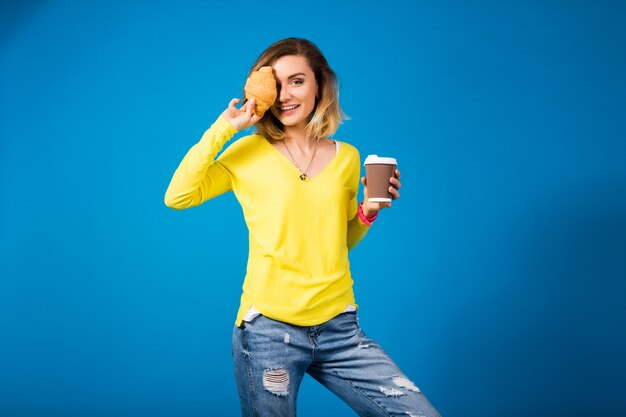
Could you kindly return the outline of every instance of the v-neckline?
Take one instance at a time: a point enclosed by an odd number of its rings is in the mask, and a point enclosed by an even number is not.
[[[261,141],[265,142],[267,146],[271,147],[276,154],[277,157],[282,160],[289,165],[293,171],[300,175],[302,174],[300,170],[296,167],[292,161],[291,161],[274,146],[264,137],[261,135],[259,135]],[[335,163],[344,146],[340,146],[331,159],[321,170],[318,174],[313,177],[307,176],[307,180],[303,181],[299,181],[305,183],[308,181],[313,181],[322,175],[329,170],[329,166]]]

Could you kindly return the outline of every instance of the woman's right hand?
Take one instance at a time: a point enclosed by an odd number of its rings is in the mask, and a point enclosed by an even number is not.
[[[242,130],[251,126],[260,120],[261,118],[254,113],[255,100],[253,99],[248,100],[241,108],[236,108],[235,106],[241,99],[235,98],[230,101],[228,108],[221,115],[238,131]]]

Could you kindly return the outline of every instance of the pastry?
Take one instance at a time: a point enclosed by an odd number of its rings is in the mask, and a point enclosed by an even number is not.
[[[245,98],[249,100],[253,98],[256,99],[254,111],[260,118],[272,105],[276,99],[277,95],[276,87],[276,83],[271,66],[265,66],[252,73],[247,80],[244,88],[245,94]]]

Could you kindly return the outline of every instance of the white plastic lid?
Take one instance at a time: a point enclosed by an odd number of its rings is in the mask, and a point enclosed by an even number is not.
[[[364,165],[373,164],[390,164],[397,165],[397,161],[395,158],[387,157],[380,157],[377,155],[368,155],[365,160]]]

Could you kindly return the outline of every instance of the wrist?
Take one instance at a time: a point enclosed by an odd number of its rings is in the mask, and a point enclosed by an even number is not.
[[[231,118],[226,115],[227,114],[222,113],[218,119],[218,120],[221,119],[226,123],[222,123],[226,126],[228,126],[237,131],[239,131],[239,130]]]
[[[358,207],[358,214],[361,220],[368,226],[377,218],[378,212],[379,211],[370,211],[365,208],[363,202],[361,202]]]
[[[369,219],[374,219],[377,217],[378,211],[369,211],[367,208],[363,207],[362,210],[364,215]]]

